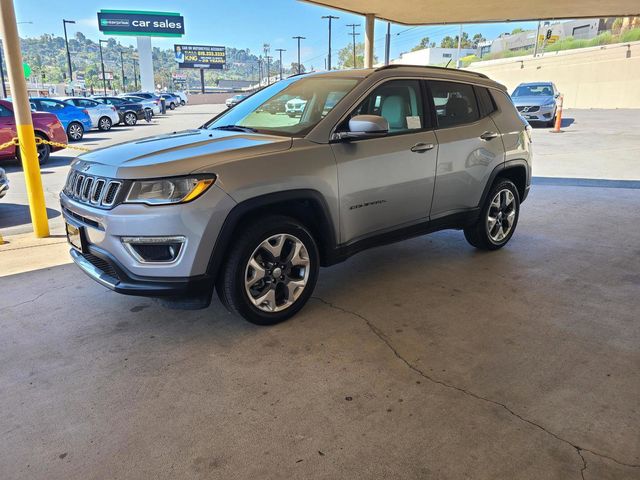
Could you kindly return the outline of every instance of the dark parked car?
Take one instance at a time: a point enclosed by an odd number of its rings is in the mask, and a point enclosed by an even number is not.
[[[92,98],[98,101],[115,107],[120,117],[120,123],[130,126],[136,125],[137,121],[145,118],[145,111],[144,106],[140,103],[132,102],[123,98],[106,96],[97,96]]]
[[[52,141],[66,145],[67,143],[67,136],[65,130],[57,116],[51,113],[41,112],[32,112],[32,118],[35,136],[42,139]],[[8,142],[17,135],[15,120],[11,102],[0,100],[0,143]],[[49,158],[51,151],[57,151],[64,147],[54,147],[40,143],[38,146],[38,156],[41,164],[45,163]],[[12,145],[4,149],[0,150],[0,159],[14,158],[19,155],[19,151],[16,146]]]

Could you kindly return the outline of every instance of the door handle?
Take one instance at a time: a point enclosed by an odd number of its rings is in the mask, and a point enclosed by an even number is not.
[[[480,139],[488,141],[497,137],[498,137],[498,133],[490,131],[487,131],[480,135]]]
[[[411,151],[414,152],[418,153],[422,153],[433,149],[435,146],[434,144],[418,143],[411,147]]]

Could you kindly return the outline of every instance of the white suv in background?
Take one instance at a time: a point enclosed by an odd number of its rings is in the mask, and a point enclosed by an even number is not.
[[[120,123],[119,115],[114,106],[104,104],[88,98],[80,97],[63,97],[58,99],[70,105],[86,110],[91,120],[92,128],[97,128],[102,131],[107,131],[111,129],[112,125]]]

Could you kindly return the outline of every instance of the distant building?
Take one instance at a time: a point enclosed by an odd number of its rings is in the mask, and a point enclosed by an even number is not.
[[[550,45],[560,40],[570,37],[577,39],[591,39],[598,35],[607,26],[599,19],[584,19],[580,20],[574,20],[550,24],[547,22],[541,26],[538,35],[539,46],[545,45]],[[521,50],[534,49],[536,42],[536,30],[528,30],[515,34],[503,33],[496,39],[483,42],[478,45],[478,56],[482,57],[490,53],[496,53],[504,51],[517,51]]]
[[[457,48],[446,48],[434,47],[432,48],[427,48],[411,52],[402,53],[400,57],[391,61],[392,64],[421,65],[441,65],[449,63],[454,66],[458,59],[458,52]],[[463,57],[477,53],[476,49],[462,48],[459,55]]]
[[[256,83],[256,81],[242,80],[232,80],[220,79],[218,82],[218,88],[225,89],[237,89],[250,87]]]

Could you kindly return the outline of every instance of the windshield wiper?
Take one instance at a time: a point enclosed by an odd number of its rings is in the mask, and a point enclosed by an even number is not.
[[[257,130],[253,128],[236,125],[226,125],[222,126],[215,127],[212,129],[223,130],[234,131],[238,131],[252,133],[257,133]]]

